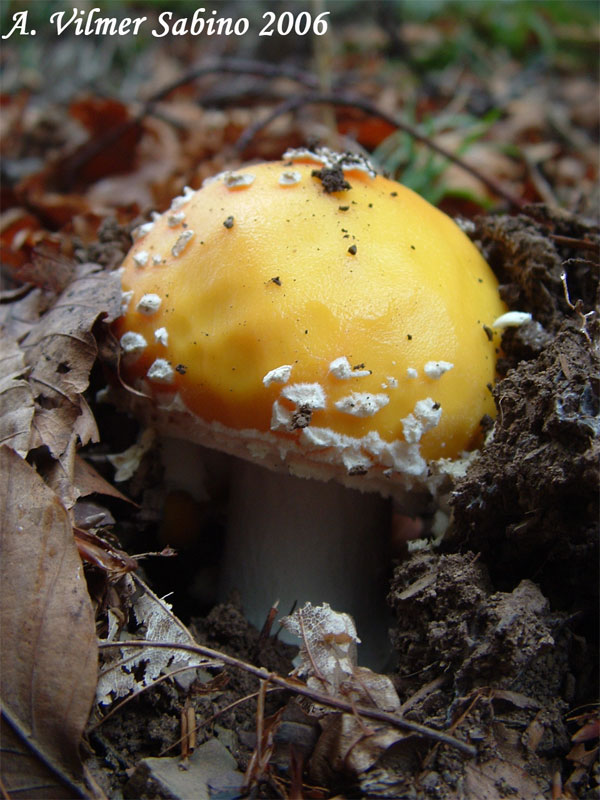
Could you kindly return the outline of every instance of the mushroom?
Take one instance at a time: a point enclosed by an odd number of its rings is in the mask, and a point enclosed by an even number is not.
[[[294,601],[324,603],[353,615],[371,663],[380,662],[387,651],[385,606],[386,546],[391,497],[412,515],[433,504],[464,451],[473,450],[480,441],[482,417],[495,414],[491,392],[499,340],[492,323],[505,312],[494,275],[476,247],[450,218],[407,188],[378,175],[365,159],[324,150],[286,152],[283,161],[257,164],[210,178],[198,192],[186,188],[166,212],[143,226],[122,267],[123,314],[113,325],[122,347],[121,375],[137,392],[128,394],[129,408],[164,433],[235,455],[221,593],[238,588],[248,618],[260,627],[275,599],[286,614]]]

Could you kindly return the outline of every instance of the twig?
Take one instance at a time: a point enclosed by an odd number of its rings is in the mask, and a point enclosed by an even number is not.
[[[437,677],[425,684],[418,690],[411,695],[400,707],[400,712],[403,713],[410,709],[413,705],[425,697],[432,692],[442,687],[447,680],[447,675],[442,675]]]
[[[284,77],[314,89],[318,88],[319,83],[316,77],[295,67],[249,59],[224,59],[193,68],[180,78],[168,84],[147,99],[146,105],[158,102],[177,89],[205,75],[222,72],[234,74],[252,74],[271,79]]]
[[[483,690],[475,690],[475,696],[464,712],[457,717],[452,723],[450,727],[450,731],[454,731],[458,725],[462,723],[470,713],[471,711],[479,701],[483,695]],[[435,755],[439,748],[439,743],[432,748],[423,761],[423,768],[426,768],[432,762]]]
[[[396,116],[382,110],[365,98],[348,94],[318,92],[318,79],[310,73],[289,66],[271,64],[260,61],[240,59],[225,59],[194,68],[150,96],[139,111],[132,118],[109,130],[102,136],[90,141],[70,158],[60,164],[63,174],[63,180],[67,182],[92,158],[112,145],[129,130],[140,124],[146,115],[152,114],[156,105],[174,91],[202,76],[216,73],[253,74],[270,79],[284,77],[297,82],[313,90],[301,95],[292,97],[276,106],[265,118],[248,127],[238,140],[235,147],[238,152],[243,151],[258,132],[282,114],[295,110],[304,105],[326,105],[354,107],[369,115],[381,118],[397,129],[406,132],[417,141],[446,158],[483,183],[491,192],[505,200],[512,207],[526,214],[525,203],[505,189],[499,182],[484,174],[464,160]]]
[[[327,94],[316,92],[309,92],[302,95],[292,97],[276,106],[266,117],[249,126],[239,138],[235,145],[237,151],[242,152],[258,132],[279,116],[307,105],[320,105],[325,104],[354,107],[371,116],[379,117],[394,127],[407,133],[416,140],[449,160],[480,181],[496,195],[502,198],[512,207],[526,214],[524,201],[513,195],[494,179],[487,176],[461,158],[437,143],[398,117],[380,109],[366,99],[354,95]]]
[[[265,695],[268,683],[267,681],[261,680],[258,694],[258,698],[256,714],[256,744],[244,776],[243,788],[247,791],[251,784],[258,781],[262,777],[264,770],[264,755],[263,748],[265,743],[264,738],[264,713]]]
[[[597,252],[600,248],[600,243],[591,241],[586,239],[582,239],[556,234],[549,233],[549,236],[556,244],[567,247],[592,251]]]
[[[3,800],[11,800],[10,796],[0,776],[0,794]]]
[[[318,81],[314,76],[294,67],[247,59],[224,59],[197,67],[187,72],[176,80],[169,83],[146,99],[141,108],[134,116],[110,129],[100,136],[86,143],[70,157],[56,165],[63,173],[61,180],[67,186],[80,169],[93,158],[114,144],[126,133],[141,123],[145,116],[153,114],[155,106],[171,93],[202,76],[216,73],[249,74],[257,75],[270,79],[285,77],[310,88],[318,88]]]
[[[381,710],[362,706],[355,706],[351,703],[311,689],[298,681],[285,678],[264,668],[257,667],[227,654],[202,645],[189,645],[182,643],[173,643],[142,640],[128,640],[117,642],[99,642],[99,648],[153,647],[167,649],[177,649],[202,655],[211,659],[217,659],[230,666],[242,669],[261,680],[266,680],[289,691],[308,698],[314,702],[350,713],[357,712],[367,718],[377,720],[453,747],[465,754],[474,757],[477,752],[473,746],[445,733]]]

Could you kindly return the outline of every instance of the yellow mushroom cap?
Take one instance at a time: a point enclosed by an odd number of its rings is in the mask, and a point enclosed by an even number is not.
[[[495,277],[476,247],[450,218],[404,186],[372,173],[360,159],[295,151],[284,161],[258,164],[215,177],[196,193],[187,189],[164,214],[143,226],[123,265],[122,284],[126,309],[113,327],[123,346],[122,374],[126,382],[152,396],[178,426],[186,418],[183,434],[274,468],[298,470],[305,456],[312,465],[307,474],[387,477],[402,473],[418,478],[427,472],[427,459],[454,458],[477,445],[482,415],[495,413],[489,386],[494,380],[498,341],[492,322],[505,312]]]

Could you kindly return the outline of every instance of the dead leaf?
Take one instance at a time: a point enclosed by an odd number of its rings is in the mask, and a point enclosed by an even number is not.
[[[56,408],[38,408],[35,415],[34,424],[37,440],[36,445],[45,445],[55,459],[59,459],[66,451],[72,438],[74,429],[80,413],[79,397],[75,397],[72,403],[63,405]],[[53,485],[52,488],[56,491],[57,487]]]
[[[0,304],[0,321],[4,334],[19,342],[29,333],[38,320],[42,304],[42,294],[40,290],[31,290],[17,300]]]
[[[10,275],[20,282],[34,282],[24,269],[31,256],[34,247],[44,240],[54,241],[52,235],[42,230],[38,219],[28,211],[20,207],[12,207],[0,214],[0,251],[3,268],[7,270]]]
[[[28,464],[9,448],[3,446],[0,450],[0,472],[5,478],[0,486],[2,580],[0,584],[0,617],[3,640],[0,676],[3,729],[3,782],[8,794],[42,800],[57,797],[72,797],[83,775],[78,749],[94,696],[97,671],[97,650],[93,612],[67,513],[54,494]]]
[[[80,436],[79,431],[79,423],[81,416],[74,419],[69,438],[65,438],[64,447],[58,459],[52,461],[48,464],[44,464],[43,475],[45,482],[57,495],[66,508],[70,510],[79,498],[79,491],[74,483],[75,461]],[[79,406],[84,408],[84,415],[89,409],[82,396],[78,396]],[[34,424],[38,421],[38,416],[35,417]],[[95,420],[91,419],[95,428]],[[42,466],[38,467],[42,473]]]
[[[571,740],[576,743],[581,742],[585,742],[594,739],[600,738],[600,710],[596,708],[582,713],[570,718],[569,722],[577,722],[580,726],[576,732],[572,735]]]
[[[499,758],[494,758],[482,764],[470,763],[465,764],[465,772],[464,791],[459,795],[466,800],[502,800],[508,796],[517,797],[521,800],[542,800],[543,795],[535,779],[519,766],[510,763]]]
[[[321,721],[324,731],[319,740],[310,761],[310,779],[319,782],[332,779],[331,771],[359,775],[371,768],[388,748],[405,738],[406,734],[385,724],[369,724],[350,714],[334,714]]]
[[[390,713],[399,712],[400,702],[394,686],[388,677],[356,665],[356,644],[359,640],[352,618],[347,614],[334,611],[327,603],[317,606],[307,603],[282,620],[283,627],[301,639],[298,673],[307,676],[307,685],[314,689],[362,706],[371,706]],[[313,713],[321,715],[320,722],[323,729],[310,760],[310,773],[312,781],[326,782],[333,778],[335,772],[358,776],[375,766],[389,748],[406,738],[406,734],[391,726],[362,718],[359,714],[337,713],[316,704],[312,709]]]
[[[191,668],[202,666],[221,666],[221,662],[215,662],[193,653],[177,649],[142,647],[129,649],[114,647],[103,651],[103,664],[97,688],[97,702],[106,705],[135,691],[139,691],[151,685],[160,675],[187,665]],[[193,637],[180,620],[173,614],[169,605],[155,595],[141,579],[129,574],[122,578],[131,596],[135,595],[131,612],[132,621],[138,635],[145,640],[191,645],[195,644]],[[135,638],[126,630],[122,631],[110,610],[107,641],[117,641],[121,638],[130,639]]]
[[[117,205],[121,207],[131,206],[146,210],[155,206],[154,186],[163,186],[178,168],[181,146],[172,127],[159,119],[147,118],[144,123],[144,134],[136,150],[137,156],[135,161],[131,161],[125,174],[107,176],[93,184],[87,192],[86,197],[91,207],[96,211],[111,209]],[[174,193],[164,200],[167,206],[180,187],[176,187]],[[132,163],[135,169],[131,170]]]
[[[138,562],[123,551],[115,547],[95,533],[75,528],[74,533],[79,553],[83,561],[105,571],[110,576],[120,576],[128,572],[135,571],[138,566]]]
[[[75,431],[83,444],[98,437],[93,418],[80,394],[88,387],[90,370],[97,354],[96,341],[91,331],[96,320],[103,314],[108,320],[119,314],[120,294],[118,275],[100,270],[97,265],[85,264],[76,269],[75,279],[29,333],[22,344],[27,364],[31,367],[29,382],[38,402],[34,423],[41,444],[46,444],[55,458],[60,458],[65,452]]]
[[[76,265],[63,251],[70,252],[70,243],[59,241],[57,237],[53,238],[43,230],[34,235],[29,236],[19,243],[20,248],[17,255],[22,259],[21,265],[11,270],[12,277],[17,282],[34,285],[53,295],[61,293],[70,282]]]
[[[300,663],[298,674],[308,676],[307,685],[334,695],[338,693],[341,682],[351,676],[356,665],[356,645],[359,641],[353,619],[347,614],[334,611],[326,602],[317,607],[308,602],[301,608],[297,609],[289,616],[282,618],[281,623],[288,631],[299,638],[301,642],[299,655]]]
[[[520,709],[538,709],[541,703],[534,698],[511,690],[498,688],[493,690],[492,697],[492,701],[505,701]]]
[[[32,369],[31,379],[40,395],[57,403],[64,399],[73,402],[82,391],[87,388],[90,368],[96,356],[96,344],[91,332],[92,326],[100,316],[105,315],[109,321],[120,313],[120,285],[118,275],[105,272],[93,264],[84,264],[77,268],[74,280],[25,339],[23,346]]]
[[[588,750],[583,742],[579,742],[573,746],[566,756],[568,760],[583,768],[590,769],[593,764],[596,760],[598,755],[598,746],[592,748]]]
[[[356,703],[375,707],[390,713],[397,712],[400,707],[399,699],[391,681],[387,676],[378,674],[367,668],[357,666],[356,645],[359,641],[352,616],[335,611],[326,603],[315,607],[308,601],[304,606],[281,620],[282,625],[301,640],[298,674],[307,676],[307,685],[318,691],[323,691]]]
[[[23,352],[16,342],[0,331],[0,443],[10,445],[20,456],[25,456],[29,449],[31,434],[31,424],[34,412],[34,406],[33,397],[28,382],[22,377],[26,371]]]
[[[76,183],[78,187],[85,186],[115,173],[129,172],[136,159],[136,147],[142,135],[142,126],[131,118],[129,110],[125,104],[112,98],[88,95],[72,101],[69,111],[72,117],[84,125],[91,137],[73,152],[68,153],[56,166],[55,178],[64,190]]]
[[[115,519],[109,510],[105,507],[92,501],[80,498],[72,510],[72,517],[74,525],[74,529],[79,528],[86,531],[98,531],[115,525]]]
[[[545,727],[543,721],[543,715],[539,711],[527,727],[522,736],[522,742],[529,751],[536,752],[545,733]]]
[[[135,505],[131,499],[127,497],[106,480],[96,471],[92,465],[79,455],[75,455],[74,472],[74,483],[77,489],[79,497],[83,497],[93,494],[99,494],[118,498],[128,503]]]
[[[3,708],[0,720],[0,730],[2,742],[2,780],[8,790],[29,800],[71,800],[85,797],[79,785],[70,781],[68,776],[59,769],[54,769],[52,765],[44,763],[43,755],[35,753],[35,746],[30,749],[24,742],[27,738],[25,732],[19,732],[18,722],[12,728],[10,716]]]

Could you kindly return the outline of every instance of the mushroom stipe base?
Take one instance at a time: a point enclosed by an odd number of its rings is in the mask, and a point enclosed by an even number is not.
[[[295,604],[299,607],[309,600],[314,604],[329,603],[333,609],[349,613],[354,618],[361,643],[358,647],[359,664],[381,669],[389,658],[391,649],[387,633],[391,617],[385,601],[391,566],[388,550],[391,524],[391,506],[389,501],[376,494],[347,489],[334,481],[325,482],[277,473],[235,458],[232,467],[227,536],[219,594],[223,600],[233,590],[239,590],[246,617],[260,630],[276,600],[280,616],[287,615]],[[282,631],[280,635],[285,641],[298,644],[296,639]]]

